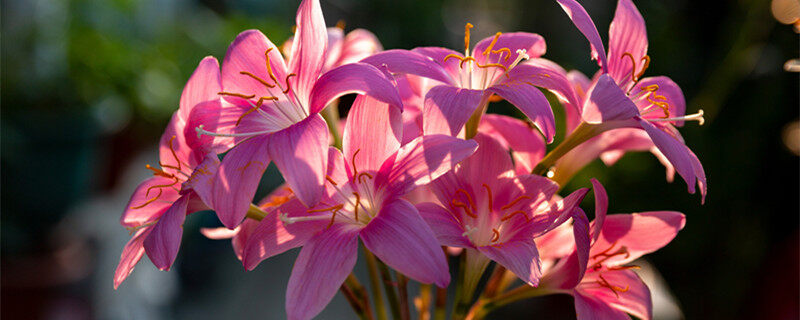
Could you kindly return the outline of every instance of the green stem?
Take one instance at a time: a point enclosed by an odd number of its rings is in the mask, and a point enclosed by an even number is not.
[[[396,285],[393,280],[389,269],[384,263],[376,259],[377,264],[383,281],[384,288],[386,293],[393,319],[402,319],[402,314],[400,310],[400,304],[398,296],[395,290]]]
[[[342,284],[341,291],[350,304],[353,309],[361,320],[373,320],[372,313],[370,309],[369,300],[366,290],[359,282],[355,276],[351,273],[346,279],[345,283]]]
[[[410,320],[410,316],[407,286],[409,279],[399,272],[396,272],[398,285],[398,291],[400,306],[401,315],[401,319],[406,320]]]
[[[526,285],[523,285],[507,292],[494,298],[480,300],[473,306],[466,319],[475,320],[482,319],[492,311],[498,308],[517,301],[529,298],[556,293],[558,292],[540,287],[534,287]]]
[[[488,107],[488,98],[481,101],[480,105],[475,110],[465,125],[465,139],[471,139],[478,133],[478,129],[482,115],[485,113]]]
[[[340,118],[338,110],[338,100],[331,103],[325,107],[321,113],[324,119],[328,125],[330,131],[333,137],[333,146],[340,148],[342,147],[342,137],[340,128],[339,124],[340,122]]]
[[[598,135],[606,130],[603,125],[596,125],[582,122],[570,135],[566,137],[564,141],[546,155],[533,170],[532,174],[541,175],[545,175],[555,164],[560,158],[582,143]]]
[[[460,269],[455,300],[453,308],[453,313],[452,318],[457,320],[464,319],[471,306],[475,291],[482,275],[488,265],[489,261],[483,254],[473,249],[465,249],[459,269]]]
[[[364,247],[364,251],[367,263],[368,270],[370,278],[370,286],[373,296],[375,303],[375,307],[378,320],[386,320],[387,316],[386,309],[382,295],[380,285],[381,279],[380,281],[379,274],[377,268],[377,260],[371,252]]]
[[[247,218],[253,219],[259,221],[260,221],[265,217],[266,217],[267,213],[256,205],[251,203],[246,215]]]

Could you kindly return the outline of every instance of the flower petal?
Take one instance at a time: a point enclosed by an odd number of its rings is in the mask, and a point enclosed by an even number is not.
[[[608,207],[608,196],[606,191],[601,183],[593,178],[590,180],[593,187],[594,194],[595,198],[595,217],[592,228],[591,233],[591,240],[593,244],[596,241],[600,234],[607,213]]]
[[[216,154],[210,153],[205,158],[193,171],[191,175],[185,183],[183,189],[190,189],[194,191],[205,204],[207,207],[214,208],[213,202],[214,198],[213,192],[214,184],[214,177],[215,177],[220,165],[220,161]]]
[[[269,50],[268,55],[271,69],[277,81],[285,81],[287,68],[283,58],[277,47],[263,34],[257,30],[246,30],[238,35],[229,47],[222,65],[222,88],[227,92],[247,95],[266,96],[274,96],[264,84],[241,72],[248,72],[274,86],[266,66],[266,58],[265,53]],[[280,89],[276,87],[271,90],[276,92]]]
[[[617,6],[614,18],[609,28],[609,65],[608,72],[622,88],[628,88],[633,81],[632,76],[641,72],[646,62],[644,60],[647,53],[648,42],[644,19],[643,18],[631,0],[619,0]],[[632,66],[633,61],[636,65]],[[630,54],[629,58],[626,54]]]
[[[245,216],[254,196],[262,175],[270,160],[266,151],[269,137],[263,136],[256,136],[237,145],[223,159],[214,180],[213,195],[213,205],[218,217],[223,225],[231,229],[235,228]]]
[[[358,229],[349,228],[335,223],[331,228],[321,232],[309,240],[302,249],[296,260],[290,277],[286,294],[286,304],[287,318],[303,320],[312,318],[322,311],[331,300],[355,265],[357,256],[357,241]]]
[[[340,57],[337,62],[336,66],[357,62],[365,58],[383,50],[383,48],[377,37],[370,31],[363,29],[356,29],[349,32],[345,37]]]
[[[396,108],[367,96],[360,95],[356,98],[348,114],[343,137],[343,150],[348,164],[362,171],[377,171],[385,160],[400,147],[400,141],[403,136],[403,122],[401,112]]]
[[[538,87],[544,88],[549,90],[562,100],[570,104],[575,111],[579,113],[581,106],[573,86],[563,69],[551,61],[539,58],[528,60],[514,68],[508,72],[508,78],[512,81],[527,82]]]
[[[634,271],[630,270],[607,270],[609,271],[595,272],[588,273],[584,281],[576,290],[580,294],[586,296],[590,296],[602,303],[612,308],[616,311],[621,311],[635,316],[641,319],[651,319],[652,315],[652,303],[650,290]],[[613,291],[607,287],[597,286],[598,281],[604,281],[613,286],[625,289],[624,291]],[[617,312],[611,312],[611,314],[617,314]],[[626,314],[625,319],[629,319]]]
[[[479,131],[491,136],[504,146],[512,150],[512,156],[514,159],[516,169],[518,174],[526,174],[532,172],[533,169],[545,155],[546,147],[543,137],[537,132],[529,127],[527,123],[518,119],[506,116],[494,114],[485,114],[481,119],[481,123]]]
[[[325,59],[324,66],[321,70],[323,73],[341,64],[337,64],[341,56],[344,43],[344,33],[343,29],[336,27],[330,27],[326,29],[327,35],[327,48],[325,54]],[[293,38],[288,41],[292,41],[289,45],[293,45],[293,41]],[[287,47],[287,43],[284,43],[283,47]]]
[[[327,125],[321,116],[317,115],[312,116],[288,128],[273,134],[269,137],[269,153],[271,157],[286,181],[287,185],[292,189],[299,200],[310,207],[316,205],[322,196],[327,168],[329,133]]]
[[[443,135],[429,135],[420,137],[402,147],[385,161],[376,176],[376,186],[387,188],[389,193],[398,196],[405,194],[419,186],[427,184],[450,170],[459,162],[474,153],[478,145],[473,141],[467,141]]]
[[[291,87],[302,106],[307,106],[312,89],[324,65],[328,39],[327,31],[319,0],[303,0],[298,9],[296,19],[296,29],[292,46],[291,56],[289,60],[289,71],[297,75],[292,81]]]
[[[443,252],[431,229],[420,216],[416,208],[410,203],[402,199],[398,199],[385,205],[372,221],[359,233],[365,246],[386,264],[413,279],[425,283],[433,283],[442,288],[446,288],[450,280],[448,265]]]
[[[147,254],[153,264],[160,270],[169,270],[173,263],[177,255],[180,245],[183,232],[183,224],[187,213],[187,209],[191,195],[183,195],[161,216],[150,233],[144,241],[144,246]]]
[[[541,263],[536,245],[533,239],[528,237],[526,238],[520,237],[511,241],[505,242],[492,246],[488,246],[478,247],[478,250],[489,258],[495,261],[512,272],[523,281],[529,285],[534,286],[538,286],[539,280],[542,276]]]
[[[371,65],[364,63],[352,63],[332,69],[321,76],[316,83],[310,95],[310,110],[311,114],[317,113],[323,109],[329,102],[345,94],[355,93],[368,95],[373,98],[396,107],[402,109],[402,100],[399,95],[396,88],[390,79],[379,69]]]
[[[508,33],[503,33],[494,41],[494,36],[483,39],[477,43],[473,50],[472,56],[475,57],[476,61],[481,64],[492,63],[498,63],[509,68],[511,64],[518,55],[517,50],[525,50],[527,55],[532,58],[537,58],[543,55],[546,51],[546,46],[544,38],[537,34],[525,32],[512,32]],[[485,51],[493,41],[492,51],[504,48],[508,48],[511,52],[498,52],[494,53]]]
[[[689,193],[695,193],[695,183],[701,184],[701,194],[705,195],[705,175],[701,165],[689,148],[680,140],[645,120],[640,119],[639,123],[644,130],[648,133],[653,142],[669,161],[680,175],[687,183]],[[701,182],[698,178],[698,176],[703,178]]]
[[[578,293],[573,295],[575,299],[575,303],[576,315],[578,320],[630,320],[630,317],[624,312],[613,308],[602,301],[590,295],[585,295]]]
[[[472,114],[481,102],[484,92],[480,90],[476,90],[460,88],[447,85],[440,85],[430,89],[426,95],[423,111],[423,132],[428,135],[433,134],[443,134],[457,136]]]
[[[143,255],[145,251],[143,244],[145,238],[147,238],[153,228],[149,226],[139,229],[127,243],[123,249],[120,259],[120,261],[115,271],[114,278],[114,289],[116,290],[120,285],[131,273]]]
[[[591,47],[591,53],[592,59],[598,60],[598,64],[602,67],[604,73],[608,73],[608,63],[604,46],[597,29],[591,18],[583,7],[576,0],[557,0],[559,4],[582,34],[585,36],[590,43]]]
[[[440,245],[446,246],[468,248],[473,247],[468,238],[463,235],[465,229],[448,210],[437,204],[430,202],[426,202],[415,205],[420,215],[431,228]]]
[[[555,134],[555,120],[553,112],[547,99],[541,91],[535,86],[519,82],[507,81],[489,88],[486,90],[501,96],[515,106],[526,115],[542,133],[548,143],[551,143]]]
[[[392,49],[375,54],[360,61],[377,67],[386,66],[391,73],[411,74],[439,81],[448,84],[454,83],[451,76],[439,63],[430,57],[418,52],[399,49]]]
[[[212,56],[206,56],[199,64],[187,82],[180,97],[179,115],[185,121],[187,121],[192,110],[197,104],[211,100],[219,100],[218,92],[221,92],[221,80],[220,67],[218,61]]]
[[[649,77],[641,79],[636,85],[632,92],[645,94],[644,89],[648,87],[657,89],[645,98],[640,98],[635,100],[637,106],[641,111],[643,118],[651,119],[673,117],[680,117],[685,114],[686,106],[685,98],[679,86],[667,76],[659,76],[657,77]],[[659,102],[666,103],[669,111],[669,115],[665,114],[661,108],[652,104],[651,100]],[[675,126],[682,127],[685,121],[671,121]]]
[[[639,115],[637,107],[620,88],[609,75],[603,74],[598,79],[595,85],[591,87],[587,94],[587,98],[584,103],[582,116],[585,121],[591,123],[597,123],[606,122],[614,120],[626,120]]]
[[[630,214],[613,214],[606,217],[600,236],[592,247],[593,255],[608,249],[613,246],[613,251],[624,246],[627,250],[627,254],[610,257],[604,261],[603,265],[615,266],[624,264],[634,260],[645,254],[655,251],[669,243],[685,225],[685,216],[679,212],[669,211],[653,211]]]
[[[461,162],[457,175],[464,181],[470,181],[478,185],[482,183],[492,184],[501,176],[513,176],[513,164],[507,150],[495,139],[488,135],[483,133],[478,133],[473,139],[478,145],[478,149],[470,156]]]
[[[177,191],[180,187],[174,179],[170,179],[158,176],[154,176],[140,183],[132,195],[120,219],[120,224],[125,227],[138,227],[152,222],[158,219],[180,196]]]

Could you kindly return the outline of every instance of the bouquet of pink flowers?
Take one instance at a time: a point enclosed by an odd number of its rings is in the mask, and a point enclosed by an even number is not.
[[[408,281],[419,281],[421,294],[413,302],[421,318],[445,318],[446,288],[455,278],[456,293],[450,315],[456,319],[480,319],[496,308],[522,299],[551,294],[572,294],[578,319],[651,319],[652,297],[630,262],[668,244],[686,224],[683,213],[667,211],[607,215],[608,197],[601,183],[593,178],[584,188],[562,196],[558,191],[583,167],[598,157],[610,166],[626,152],[649,150],[665,165],[669,181],[677,171],[692,193],[707,194],[704,168],[676,129],[691,119],[703,124],[703,112],[687,115],[682,90],[668,76],[642,77],[651,62],[644,20],[631,0],[619,0],[609,32],[608,52],[590,16],[576,0],[557,1],[589,43],[591,56],[600,68],[591,78],[543,58],[546,46],[543,37],[528,32],[498,33],[480,41],[471,50],[470,23],[466,23],[463,53],[440,47],[383,50],[375,35],[360,28],[345,35],[341,27],[327,28],[318,0],[304,0],[297,11],[295,36],[279,48],[258,30],[243,31],[231,44],[221,66],[213,56],[203,59],[185,86],[178,106],[161,139],[158,167],[147,165],[154,175],[137,187],[120,221],[134,235],[124,248],[113,282],[118,288],[145,253],[158,269],[169,270],[178,253],[187,214],[213,209],[224,227],[200,230],[211,239],[232,239],[234,251],[247,270],[255,269],[262,260],[301,246],[286,292],[286,312],[290,319],[308,319],[318,315],[340,289],[361,319],[409,318]],[[281,173],[286,183],[256,205],[252,202],[263,173],[271,161]],[[544,92],[551,92],[564,108],[566,137],[547,152],[557,130],[554,112]],[[371,282],[372,296],[352,273],[361,239]],[[526,119],[486,113],[489,103],[505,100],[519,109]],[[338,97],[357,94],[345,120],[338,116]],[[590,190],[594,195],[593,222],[579,205]],[[491,265],[495,266],[485,282],[480,281]]]

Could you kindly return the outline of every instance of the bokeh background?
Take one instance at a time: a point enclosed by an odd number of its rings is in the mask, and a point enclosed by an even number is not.
[[[158,272],[145,258],[117,292],[112,288],[112,274],[129,233],[116,223],[134,186],[149,175],[143,165],[157,161],[157,140],[178,102],[182,86],[202,57],[211,54],[221,59],[238,31],[259,28],[273,41],[281,44],[291,33],[298,1],[266,0],[3,0],[0,4],[2,19],[2,114],[0,122],[2,133],[2,260],[2,318],[10,319],[147,319],[282,318],[285,287],[296,250],[264,262],[254,272],[245,272],[225,241],[206,240],[197,229],[218,225],[212,213],[200,213],[188,217],[181,251],[172,272]],[[687,225],[674,242],[646,259],[659,271],[648,276],[659,289],[655,313],[659,319],[798,319],[799,314],[798,151],[800,144],[798,74],[784,71],[784,63],[798,56],[798,30],[775,19],[769,0],[694,1],[690,0],[640,0],[635,2],[646,19],[652,60],[648,75],[668,75],[683,87],[689,113],[701,108],[707,113],[704,127],[691,122],[680,131],[704,165],[710,184],[706,205],[700,205],[699,196],[687,194],[684,182],[665,183],[663,168],[651,154],[629,154],[609,169],[597,160],[575,178],[565,191],[588,185],[588,177],[599,177],[609,190],[612,213],[670,209],[686,213]],[[376,33],[386,49],[434,45],[461,48],[464,22],[474,23],[473,40],[501,31],[527,31],[542,34],[549,43],[545,57],[590,74],[597,69],[587,53],[588,45],[554,1],[493,0],[466,1],[446,0],[322,0],[328,26],[345,21],[347,30],[364,27]],[[516,303],[498,311],[493,318],[574,319],[571,297],[558,296]],[[605,40],[616,3],[612,0],[583,1]],[[337,319],[354,317],[343,298],[338,296],[319,318]],[[264,178],[260,197],[282,182],[273,167]],[[787,23],[787,10],[777,6],[776,15]],[[501,103],[490,111],[510,113]]]

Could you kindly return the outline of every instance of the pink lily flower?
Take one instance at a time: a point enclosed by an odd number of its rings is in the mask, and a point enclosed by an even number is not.
[[[449,274],[445,257],[429,226],[422,220],[416,208],[402,197],[415,188],[426,184],[450,170],[456,164],[473,153],[477,146],[474,141],[466,141],[444,135],[432,135],[419,137],[401,147],[403,125],[400,111],[394,107],[367,96],[358,96],[349,113],[343,139],[343,154],[333,147],[329,149],[326,191],[319,205],[308,208],[296,200],[290,200],[277,209],[279,214],[268,215],[252,233],[244,251],[243,262],[246,269],[251,270],[262,260],[295,247],[303,246],[292,271],[287,292],[286,306],[289,319],[308,319],[319,313],[333,297],[356,262],[358,237],[368,249],[389,266],[415,280],[443,287],[449,284]]]
[[[191,125],[217,148],[226,149],[236,143],[235,147],[225,156],[214,179],[213,197],[220,220],[228,228],[234,229],[244,218],[261,176],[270,161],[274,162],[299,200],[309,206],[316,205],[323,194],[329,137],[327,125],[318,113],[331,101],[347,93],[365,94],[402,109],[402,103],[393,84],[382,71],[368,64],[358,63],[343,65],[322,74],[325,63],[328,36],[318,0],[304,0],[299,7],[296,20],[297,26],[288,66],[274,44],[257,30],[243,31],[230,46],[222,66],[222,90],[218,93],[224,98],[220,105],[197,108],[195,120]]]
[[[658,211],[629,214],[606,215],[608,204],[608,198],[601,184],[592,178],[596,199],[596,219],[590,224],[580,219],[575,220],[575,228],[587,230],[586,237],[576,237],[574,241],[564,232],[548,238],[542,237],[542,253],[550,259],[560,258],[557,264],[547,271],[542,280],[540,288],[560,293],[566,293],[574,296],[577,319],[630,319],[627,313],[642,319],[652,319],[652,303],[649,289],[633,270],[639,267],[626,264],[646,254],[657,250],[669,243],[685,225],[685,218],[682,213],[670,211]]]
[[[503,148],[511,151],[511,156],[514,161],[515,172],[519,175],[529,174],[533,169],[545,155],[546,151],[546,145],[542,136],[532,128],[524,121],[512,117],[495,114],[486,114],[481,118],[481,122],[479,126],[479,132],[492,137],[503,146]]]
[[[478,133],[474,139],[480,144],[475,154],[461,163],[458,167],[433,182],[431,188],[441,204],[427,203],[418,204],[417,208],[425,221],[430,225],[442,245],[468,249],[468,266],[478,270],[474,274],[480,275],[490,259],[502,265],[530,285],[537,286],[542,273],[535,238],[551,230],[565,221],[586,194],[588,189],[578,190],[562,200],[551,201],[559,186],[547,178],[529,174],[517,175],[507,150],[498,141],[483,133]]]
[[[546,46],[543,38],[536,34],[521,32],[503,34],[499,32],[494,36],[482,40],[470,51],[470,29],[472,25],[468,23],[465,29],[465,49],[463,55],[449,49],[437,47],[417,48],[411,51],[401,50],[390,50],[378,53],[361,61],[378,66],[386,65],[390,72],[411,74],[435,80],[441,84],[431,88],[425,95],[423,114],[423,131],[427,134],[448,134],[456,137],[476,109],[485,108],[494,93],[514,105],[528,117],[543,134],[548,142],[552,142],[555,131],[555,120],[548,101],[542,93],[531,82],[524,80],[529,74],[515,70],[523,60],[539,57],[545,53]]]
[[[650,57],[646,54],[648,45],[644,20],[638,10],[630,0],[619,0],[615,16],[609,31],[609,50],[607,55],[602,42],[593,22],[582,6],[574,0],[557,0],[576,26],[591,43],[591,56],[598,61],[602,72],[593,82],[587,91],[581,114],[584,121],[591,124],[604,124],[608,129],[628,127],[641,129],[645,131],[653,143],[686,182],[690,193],[695,193],[695,183],[699,186],[703,201],[707,192],[706,177],[701,164],[694,153],[687,147],[675,127],[689,120],[704,122],[702,109],[696,114],[684,115],[685,103],[681,90],[672,80],[665,76],[641,78],[650,63]]]
[[[364,29],[355,29],[345,35],[343,23],[339,22],[336,27],[327,28],[328,44],[324,65],[321,71],[323,73],[335,68],[346,64],[355,63],[373,54],[383,50],[381,43],[373,33]],[[282,46],[282,51],[287,55],[291,55],[294,39],[290,37]]]
[[[120,220],[121,225],[136,232],[124,248],[114,278],[115,289],[126,279],[145,252],[156,267],[162,270],[168,270],[174,261],[180,246],[183,223],[187,214],[212,207],[210,181],[219,166],[219,161],[215,154],[209,154],[207,146],[190,147],[185,138],[186,124],[192,109],[202,105],[217,104],[219,99],[216,94],[220,86],[220,75],[218,61],[212,57],[207,57],[202,60],[184,88],[180,101],[180,107],[173,115],[160,141],[160,169],[147,165],[148,169],[153,171],[154,176],[141,183],[134,192]]]

